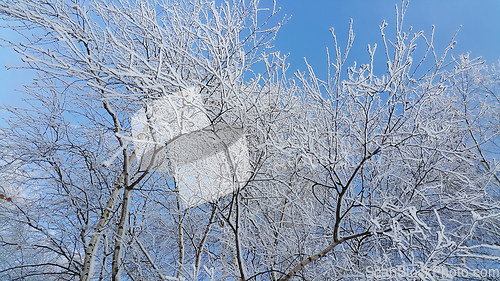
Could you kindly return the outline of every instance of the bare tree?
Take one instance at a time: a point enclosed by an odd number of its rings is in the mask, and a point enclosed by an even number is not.
[[[28,110],[8,108],[15,117],[9,121],[10,128],[2,130],[4,154],[2,166],[4,173],[18,175],[10,184],[30,195],[28,207],[19,205],[15,197],[11,204],[16,206],[8,219],[17,221],[46,240],[39,245],[25,242],[38,251],[38,262],[6,264],[1,273],[23,279],[36,274],[60,275],[63,279],[120,279],[123,274],[135,279],[155,276],[163,279],[174,271],[176,276],[195,274],[193,278],[203,269],[201,263],[218,207],[210,204],[194,210],[182,210],[171,175],[155,174],[151,168],[141,169],[137,163],[131,133],[130,119],[135,112],[157,99],[195,85],[200,90],[211,124],[221,123],[246,128],[249,121],[266,113],[251,108],[259,95],[268,95],[263,89],[270,89],[270,83],[281,85],[283,61],[278,54],[268,54],[267,50],[280,25],[270,27],[267,23],[277,12],[274,5],[266,12],[257,7],[258,1],[231,1],[218,6],[211,1],[119,2],[4,1],[0,6],[0,12],[5,20],[13,20],[12,28],[26,35],[27,43],[11,43],[22,56],[28,68],[37,70],[40,76],[26,90],[34,102]],[[260,62],[263,74],[252,74],[252,68]],[[260,131],[265,122],[248,130]],[[232,212],[226,218],[228,222],[235,223]],[[240,273],[243,277],[242,258],[239,253]],[[45,264],[41,256],[50,258],[53,262]],[[188,265],[188,261],[195,265],[194,272]],[[257,20],[257,15],[265,17],[263,21]],[[237,224],[232,234],[239,233]]]
[[[321,276],[350,279],[375,278],[374,273],[385,280],[398,280],[405,276],[411,279],[408,272],[380,276],[381,269],[416,269],[421,279],[426,281],[426,270],[438,267],[459,269],[484,260],[497,261],[496,246],[487,241],[471,243],[484,219],[498,217],[498,202],[492,196],[491,180],[498,173],[489,166],[481,155],[481,145],[485,139],[499,133],[483,128],[480,116],[485,115],[485,102],[475,89],[464,87],[464,77],[475,72],[481,65],[478,59],[470,60],[468,56],[447,59],[447,54],[456,43],[453,39],[442,55],[437,56],[432,43],[434,34],[427,38],[422,32],[403,31],[403,19],[408,3],[402,3],[401,10],[397,10],[396,41],[388,41],[385,34],[387,23],[383,22],[380,28],[387,61],[387,73],[380,77],[376,76],[373,69],[376,46],[368,46],[370,60],[366,65],[347,67],[347,79],[341,79],[344,63],[354,39],[354,32],[350,29],[346,51],[342,54],[332,29],[335,45],[335,58],[328,79],[319,80],[309,65],[309,76],[297,72],[297,78],[302,83],[303,98],[308,105],[307,116],[298,119],[293,128],[296,136],[292,141],[306,167],[296,173],[309,184],[305,191],[310,191],[309,202],[300,203],[319,207],[301,211],[301,219],[307,222],[300,232],[295,231],[288,239],[295,239],[294,255],[282,256],[283,275],[279,280],[290,280],[294,275],[308,281]],[[414,56],[418,40],[424,43],[425,51],[420,58]],[[483,162],[485,170],[478,171],[478,164]],[[484,250],[481,255],[475,251],[480,248]]]
[[[387,22],[380,27],[388,72],[378,76],[374,71],[376,45],[368,47],[369,63],[346,68],[345,63],[355,35],[350,27],[347,47],[342,53],[333,31],[334,55],[326,79],[319,79],[310,65],[307,72],[297,72],[293,81],[286,78],[285,57],[268,49],[281,24],[270,25],[278,11],[274,2],[268,10],[259,9],[258,0],[225,2],[219,6],[207,0],[163,2],[127,1],[64,2],[60,1],[9,0],[0,3],[0,16],[12,22],[11,28],[26,36],[27,43],[7,41],[25,60],[25,68],[38,70],[38,79],[24,89],[29,97],[26,109],[7,107],[13,116],[0,131],[2,154],[0,171],[11,189],[3,186],[0,207],[0,251],[15,257],[0,264],[0,277],[12,280],[60,279],[71,280],[372,280],[377,270],[403,266],[419,270],[419,279],[428,280],[425,269],[475,266],[482,261],[498,262],[496,238],[483,224],[498,217],[499,211],[494,192],[498,170],[484,146],[499,133],[486,123],[488,98],[478,88],[492,78],[478,72],[482,63],[465,55],[448,56],[455,43],[454,39],[440,56],[433,47],[433,35],[402,30],[407,1],[397,11],[394,42],[385,37]],[[160,101],[176,99],[194,106],[182,92],[192,88],[201,101],[200,109],[209,124],[202,129],[216,134],[219,128],[237,128],[247,143],[251,169],[249,178],[241,182],[234,175],[230,194],[192,207],[180,194],[172,152],[180,149],[161,139],[153,109]],[[143,112],[145,138],[138,136],[132,121],[137,112]],[[191,131],[171,139],[194,138]],[[424,46],[422,55],[416,56],[417,43]],[[384,280],[401,280],[400,276],[389,275]]]

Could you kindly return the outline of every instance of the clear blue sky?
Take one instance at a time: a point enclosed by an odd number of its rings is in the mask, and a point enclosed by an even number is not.
[[[282,7],[281,16],[291,16],[290,20],[281,29],[274,44],[276,50],[290,54],[288,61],[290,63],[289,76],[297,69],[305,70],[304,56],[319,75],[324,74],[326,69],[326,46],[333,50],[333,41],[329,31],[331,27],[335,28],[339,45],[345,46],[350,17],[354,21],[353,26],[356,37],[348,65],[350,66],[354,60],[360,63],[366,63],[368,59],[366,48],[367,44],[378,43],[377,53],[383,54],[379,26],[384,19],[389,23],[385,32],[389,38],[393,39],[395,26],[395,4],[401,5],[401,0],[318,0],[312,1],[294,0],[277,0],[278,6]],[[423,30],[429,36],[433,23],[436,27],[435,36],[435,47],[440,51],[446,47],[458,27],[462,27],[456,39],[458,43],[453,51],[454,55],[470,52],[472,57],[481,56],[488,64],[497,63],[500,58],[500,0],[412,0],[405,18],[405,30],[412,26],[414,33]],[[21,70],[6,70],[5,65],[21,65],[21,60],[11,49],[0,48],[0,103],[5,104],[20,105],[21,94],[13,89],[21,89],[23,84],[31,84],[34,73]],[[0,28],[0,36],[16,40],[21,40],[11,32]],[[261,0],[264,7],[271,0]],[[386,61],[379,61],[382,71]],[[0,119],[6,116],[4,112],[0,112]],[[5,123],[0,120],[0,125]]]
[[[333,40],[329,30],[333,26],[339,44],[343,50],[346,44],[349,21],[352,17],[355,36],[354,46],[351,51],[348,66],[355,60],[359,64],[368,62],[367,44],[378,43],[377,54],[383,54],[382,42],[379,27],[384,19],[389,24],[384,32],[391,41],[394,37],[396,22],[395,5],[401,6],[401,0],[381,0],[307,1],[293,0],[278,0],[278,4],[287,15],[291,15],[291,19],[281,30],[275,43],[276,49],[290,54],[288,61],[291,65],[289,71],[305,70],[304,56],[315,69],[316,73],[322,73],[326,68],[326,47],[330,48],[330,54],[333,55]],[[453,56],[470,52],[471,57],[481,56],[489,65],[493,63],[497,64],[500,57],[500,0],[412,0],[409,5],[405,19],[405,31],[412,25],[414,33],[423,30],[426,35],[431,36],[431,26],[435,24],[435,47],[439,52],[443,51],[459,27],[462,26],[456,38],[457,44],[452,51]],[[385,61],[378,61],[379,65],[385,68]]]

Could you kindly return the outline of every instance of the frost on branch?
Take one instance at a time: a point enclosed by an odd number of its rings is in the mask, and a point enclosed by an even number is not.
[[[355,36],[350,29],[346,50],[342,52],[336,41],[328,76],[321,79],[310,65],[293,80],[285,77],[286,63],[279,53],[267,53],[278,27],[261,26],[258,0],[234,0],[218,5],[208,0],[182,1],[97,1],[74,3],[60,1],[0,0],[0,17],[40,29],[45,37],[30,36],[32,30],[26,31],[27,43],[12,43],[30,68],[41,72],[38,81],[26,90],[31,99],[27,109],[7,108],[13,115],[8,128],[0,128],[0,172],[5,183],[17,189],[34,191],[24,204],[16,199],[0,204],[0,223],[5,230],[0,233],[0,257],[17,257],[0,260],[0,280],[37,278],[43,274],[45,280],[259,280],[367,280],[366,269],[398,266],[473,265],[498,260],[498,204],[490,194],[498,189],[498,163],[488,150],[497,132],[486,120],[497,101],[493,87],[488,99],[472,90],[491,80],[480,74],[472,82],[470,76],[480,63],[465,56],[454,57],[434,51],[433,34],[403,32],[402,20],[405,8],[398,12],[394,36],[388,37],[394,25],[381,25],[382,41],[368,48],[369,61],[347,68],[346,58]],[[102,167],[102,159],[110,154],[115,163]],[[388,68],[381,74],[374,70],[386,64]],[[387,55],[380,61],[376,50]],[[20,240],[12,233],[23,233]],[[276,13],[274,5],[267,15]]]
[[[155,101],[148,106],[146,111],[142,110],[132,117],[132,132],[141,170],[155,169],[160,172],[166,172],[169,168],[169,161],[173,167],[176,187],[187,209],[203,203],[217,199],[233,191],[239,184],[243,184],[250,178],[250,168],[247,144],[242,128],[236,128],[223,124],[211,125],[210,121],[205,112],[199,93],[199,87],[191,87],[175,94],[165,96]]]

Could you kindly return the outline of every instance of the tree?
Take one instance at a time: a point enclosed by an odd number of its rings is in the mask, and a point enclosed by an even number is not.
[[[493,201],[499,202],[499,186],[500,182],[498,173],[499,169],[498,164],[498,119],[497,117],[500,103],[498,97],[498,72],[495,66],[482,65],[473,71],[462,76],[458,83],[459,87],[458,90],[462,95],[462,99],[464,119],[469,129],[469,133],[471,137],[471,144],[476,148],[477,159],[480,163],[478,168],[486,175],[485,179],[488,183],[488,187],[487,191]],[[500,223],[498,215],[485,215],[475,213],[473,214],[477,219],[477,227],[473,235],[473,239],[469,244],[475,246],[473,257],[477,256],[494,255],[498,256],[498,247],[500,242],[497,234],[499,230]],[[485,271],[496,270],[495,273],[499,271],[496,260],[491,261],[487,261],[470,258],[467,263],[473,268]],[[499,277],[497,273],[493,276],[486,276],[485,280],[494,280]]]
[[[402,29],[406,2],[397,13],[395,42],[386,39],[384,22],[381,27],[388,72],[378,77],[373,69],[376,46],[368,46],[369,64],[345,68],[344,63],[355,38],[351,28],[346,50],[342,54],[333,31],[335,59],[326,79],[317,78],[308,64],[308,74],[299,72],[293,81],[286,77],[285,57],[268,50],[281,24],[269,27],[278,11],[275,4],[266,12],[259,8],[256,0],[217,4],[206,0],[167,2],[80,2],[11,0],[0,3],[0,16],[17,24],[10,26],[27,36],[28,43],[10,42],[26,63],[26,68],[38,70],[39,76],[25,91],[31,98],[26,109],[6,107],[14,116],[1,131],[2,162],[0,171],[20,195],[0,204],[4,225],[0,234],[1,250],[17,257],[1,264],[0,277],[14,280],[45,279],[84,280],[293,280],[371,280],[374,269],[403,267],[420,269],[420,278],[425,280],[425,269],[440,266],[451,268],[484,260],[498,260],[493,240],[480,241],[482,220],[498,216],[498,204],[492,196],[491,179],[498,170],[483,164],[479,136],[497,136],[489,129],[480,129],[485,111],[474,97],[482,97],[478,91],[465,87],[465,76],[476,72],[481,63],[466,56],[446,58],[455,41],[438,58],[430,37]],[[161,154],[174,148],[161,141],[153,142],[150,164],[141,166],[140,138],[134,137],[132,117],[145,107],[145,132],[157,129],[147,107],[194,86],[201,99],[210,130],[226,126],[243,129],[247,143],[252,175],[242,184],[233,176],[233,193],[191,208],[183,203],[172,168],[158,169],[155,158],[171,162]],[[418,41],[426,48],[420,57],[415,50]],[[12,234],[14,228],[21,229],[18,236]],[[264,13],[264,23],[257,19]],[[26,252],[16,253],[16,246]]]

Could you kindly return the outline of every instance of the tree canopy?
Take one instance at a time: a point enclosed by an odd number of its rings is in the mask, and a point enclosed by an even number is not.
[[[206,0],[154,1],[135,0],[123,1],[4,0],[0,5],[0,17],[26,38],[24,42],[7,41],[24,60],[23,68],[36,70],[39,76],[23,90],[27,97],[25,108],[4,107],[12,116],[0,130],[0,218],[0,278],[8,280],[316,280],[375,280],[381,269],[415,269],[418,274],[388,272],[383,280],[430,280],[431,276],[447,277],[452,270],[486,270],[498,278],[497,264],[500,258],[497,144],[499,129],[498,71],[467,55],[452,55],[454,39],[445,50],[434,50],[433,36],[407,29],[402,22],[409,2],[401,3],[390,36],[385,21],[380,26],[383,46],[368,45],[370,60],[362,64],[344,65],[355,37],[351,26],[346,49],[340,48],[332,29],[333,48],[328,55],[328,77],[318,77],[306,61],[307,71],[287,75],[286,57],[271,48],[283,20],[274,1],[267,9],[260,8],[258,0],[234,0],[221,3]],[[210,167],[223,170],[225,193],[192,205],[180,188],[195,183],[188,181],[181,183],[179,172],[195,174],[195,182],[208,181]],[[175,100],[196,113],[188,114],[172,104],[166,112],[158,108]],[[202,168],[180,170],[179,166],[206,158]],[[386,64],[386,73],[377,74],[373,64]],[[375,61],[375,52],[385,52],[385,61]],[[217,155],[226,162],[217,162],[206,155]],[[247,163],[242,172],[234,159]],[[140,111],[141,128],[133,124]],[[171,145],[172,140],[185,140],[181,146]],[[194,147],[211,148],[192,154]],[[238,142],[239,153],[229,149]],[[176,133],[163,139],[169,129]],[[190,158],[178,160],[174,155]]]

